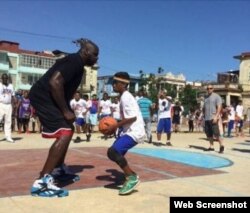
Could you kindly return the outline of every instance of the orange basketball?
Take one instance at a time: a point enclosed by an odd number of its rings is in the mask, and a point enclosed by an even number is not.
[[[99,122],[99,131],[104,134],[107,134],[106,132],[105,132],[108,126],[112,126],[116,126],[116,127],[114,127],[113,132],[109,132],[108,134],[109,134],[113,134],[116,130],[117,127],[117,121],[112,117],[109,116],[107,117],[102,118]]]

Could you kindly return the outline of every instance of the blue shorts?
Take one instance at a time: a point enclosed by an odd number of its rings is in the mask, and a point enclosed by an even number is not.
[[[123,156],[127,153],[127,151],[137,145],[137,144],[132,137],[131,137],[127,135],[122,135],[124,136],[119,137],[113,144],[111,147],[117,151],[117,152]]]
[[[83,126],[85,123],[85,122],[84,118],[76,118],[75,123],[75,124],[79,126]]]
[[[163,118],[159,119],[159,121],[157,127],[157,133],[161,133],[163,132],[167,133],[171,133],[171,118]]]

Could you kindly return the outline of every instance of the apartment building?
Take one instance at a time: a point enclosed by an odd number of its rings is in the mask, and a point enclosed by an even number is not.
[[[29,90],[34,83],[54,64],[57,59],[63,57],[68,54],[59,50],[49,51],[42,51],[42,52],[26,50],[20,48],[19,43],[11,41],[0,40],[0,77],[3,73],[7,73],[11,78],[15,90]],[[90,67],[84,67],[85,71],[81,85],[79,89],[80,89],[82,93],[96,93],[97,83],[97,77],[98,67],[97,65],[92,68]]]

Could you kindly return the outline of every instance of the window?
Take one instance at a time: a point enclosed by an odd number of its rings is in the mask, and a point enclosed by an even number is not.
[[[37,56],[27,55],[21,55],[20,60],[20,64],[21,66],[34,67],[46,69],[50,68],[55,62],[55,59],[53,58],[45,58]]]
[[[9,67],[12,69],[17,69],[17,57],[9,56]]]
[[[20,75],[21,83],[24,84],[28,84],[32,86],[33,84],[37,82],[42,75],[40,74],[34,74],[36,73],[31,74],[25,73],[21,73]]]
[[[7,53],[3,52],[0,52],[0,63],[7,64]]]

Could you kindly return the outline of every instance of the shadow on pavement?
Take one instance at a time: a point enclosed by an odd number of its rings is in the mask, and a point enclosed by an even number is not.
[[[195,148],[196,149],[205,151],[207,148],[199,146],[193,145],[189,145],[189,148]]]
[[[95,167],[91,165],[69,165],[67,166],[70,171],[74,174],[83,172],[86,169],[92,169]],[[64,187],[74,183],[76,181],[70,180],[69,180],[65,182],[59,182],[58,185],[60,187]]]
[[[233,151],[237,151],[245,153],[250,153],[250,150],[246,149],[244,149],[232,148]]]
[[[121,185],[124,183],[125,179],[125,177],[123,173],[115,169],[110,169],[106,170],[107,173],[111,173],[110,174],[99,176],[96,177],[97,180],[106,181],[113,182],[111,183],[103,186],[106,188],[117,189],[121,188],[118,186]]]
[[[22,140],[24,138],[20,137],[13,137],[11,138],[15,141]],[[5,141],[7,140],[4,138],[0,140],[0,142]]]

